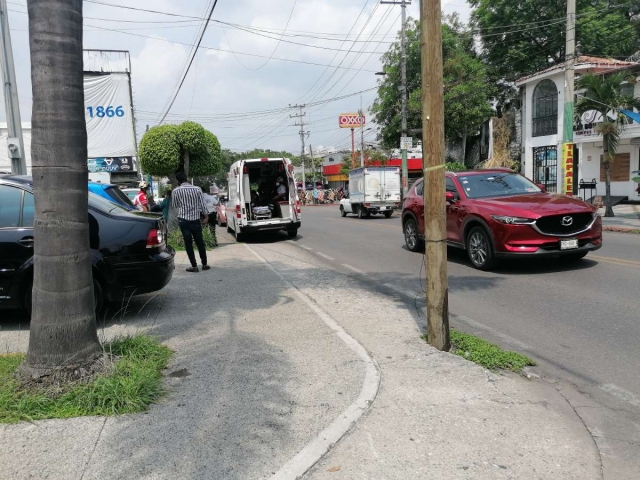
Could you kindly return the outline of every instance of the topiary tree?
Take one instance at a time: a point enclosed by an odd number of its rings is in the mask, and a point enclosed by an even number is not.
[[[177,126],[173,125],[162,125],[151,128],[147,131],[141,139],[138,151],[140,163],[145,172],[154,176],[169,176],[174,174],[179,170],[181,163],[181,150],[177,135]]]
[[[154,127],[147,131],[140,142],[139,155],[142,167],[145,172],[155,176],[168,176],[175,185],[175,172],[184,171],[187,176],[203,176],[216,174],[221,167],[221,150],[219,142],[216,136],[195,122],[187,121],[179,125],[163,125]]]

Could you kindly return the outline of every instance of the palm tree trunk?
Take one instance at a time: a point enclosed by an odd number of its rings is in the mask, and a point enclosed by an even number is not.
[[[605,162],[605,186],[606,190],[605,195],[605,217],[616,217],[612,208],[611,191],[610,173],[611,167],[611,161],[609,160]]]
[[[28,355],[20,370],[23,376],[38,377],[51,374],[60,366],[70,367],[90,363],[102,353],[97,335],[89,238],[88,201],[87,139],[84,108],[82,33],[82,0],[28,0],[29,30],[33,103],[32,116],[32,154],[35,203],[33,300]]]

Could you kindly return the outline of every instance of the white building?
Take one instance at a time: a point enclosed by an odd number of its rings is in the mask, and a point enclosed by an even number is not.
[[[561,172],[564,90],[564,65],[560,64],[520,79],[515,83],[522,90],[522,173],[537,183],[542,184],[551,192],[561,192],[563,187]],[[574,141],[576,145],[574,156],[574,194],[589,198],[591,194],[588,190],[585,194],[579,190],[580,179],[589,182],[594,178],[597,183],[596,191],[592,194],[605,196],[604,170],[601,166],[601,157],[603,153],[602,137],[595,133],[595,127],[601,120],[595,112],[583,116],[580,122],[574,126]],[[636,191],[637,185],[631,180],[633,171],[640,170],[640,123],[634,122],[624,127],[611,171],[611,195],[619,197],[626,197],[630,200],[640,200],[640,195]],[[588,73],[609,73],[625,69],[640,80],[640,64],[594,57],[579,56],[575,64],[576,76]],[[640,82],[625,84],[623,89],[640,97]]]

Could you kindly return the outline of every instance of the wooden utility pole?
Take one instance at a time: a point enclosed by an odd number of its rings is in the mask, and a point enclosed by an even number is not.
[[[573,141],[574,113],[574,76],[576,35],[575,34],[576,0],[567,0],[566,44],[565,51],[565,80],[564,99],[563,122],[563,152],[561,165],[562,179],[562,183],[561,187],[563,194],[571,196],[573,193],[573,153],[574,148]],[[568,174],[571,181],[565,180]]]
[[[421,45],[422,108],[423,142],[425,234],[426,254],[425,258],[426,276],[426,293],[428,324],[428,342],[440,350],[446,351],[450,350],[448,299],[447,253],[446,230],[444,120],[441,16],[441,0],[421,0]]]

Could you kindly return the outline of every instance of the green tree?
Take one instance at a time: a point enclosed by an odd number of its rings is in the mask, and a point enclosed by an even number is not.
[[[221,169],[221,149],[217,137],[195,122],[186,121],[179,125],[163,125],[154,127],[145,133],[139,145],[139,157],[143,169],[146,173],[156,176],[167,176],[175,183],[174,175],[179,171],[183,171],[189,176],[203,176],[216,174]]]
[[[33,92],[32,123],[32,152],[35,206],[33,291],[27,294],[32,307],[28,353],[20,372],[26,378],[43,377],[63,368],[68,372],[90,363],[100,356],[101,348],[97,335],[89,235],[87,174],[87,140],[84,113],[82,0],[28,0],[31,77]]]
[[[622,94],[622,84],[626,81],[634,82],[636,77],[621,72],[609,75],[603,75],[587,74],[579,78],[576,85],[576,90],[584,90],[575,106],[576,115],[581,116],[588,112],[599,112],[602,122],[596,126],[597,132],[603,136],[603,159],[605,170],[605,185],[606,191],[605,208],[606,206],[605,217],[613,217],[614,213],[611,205],[610,176],[611,163],[614,159],[620,138],[621,122],[624,117],[620,114],[621,109],[633,110],[635,108],[640,109],[640,97]]]
[[[474,9],[471,16],[473,25],[479,33],[482,44],[483,56],[492,68],[495,81],[512,81],[522,76],[565,61],[565,33],[566,3],[555,0],[503,0],[499,2],[492,0],[469,0]],[[633,22],[640,10],[640,4],[623,0],[577,0],[576,37],[578,53],[584,55],[625,57],[640,49],[640,25]]]
[[[490,101],[496,90],[489,80],[487,69],[473,51],[473,34],[454,16],[447,16],[442,26],[445,123],[445,136],[449,139],[462,139],[466,145],[466,135],[475,133],[484,121],[490,117],[492,113]],[[395,42],[382,57],[383,67],[386,74],[379,84],[378,95],[372,108],[376,121],[381,127],[380,138],[384,147],[397,148],[400,135],[400,53],[399,42]],[[407,61],[408,129],[421,129],[421,118],[422,98],[420,74],[420,64],[419,23],[409,19],[407,31]]]

